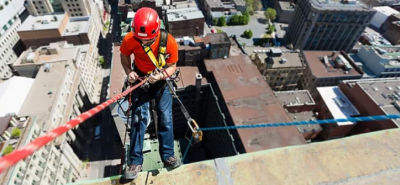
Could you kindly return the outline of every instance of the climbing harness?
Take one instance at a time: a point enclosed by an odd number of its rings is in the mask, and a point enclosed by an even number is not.
[[[187,123],[192,132],[192,136],[194,137],[194,141],[199,143],[202,139],[203,133],[199,129],[199,127],[197,123],[194,119],[192,119],[184,105],[176,93],[176,88],[174,88],[174,85],[176,85],[178,77],[179,71],[174,74],[165,78],[166,82],[166,84],[168,87],[173,98],[177,99],[178,102],[181,110],[185,117],[187,121]],[[165,70],[166,62],[165,58],[166,54],[166,49],[168,38],[168,33],[166,30],[162,29],[160,31],[159,49],[159,53],[158,54],[159,60],[157,60],[150,46],[142,44],[143,49],[149,57],[156,69],[154,69],[161,73],[163,70],[166,74]],[[162,90],[159,96],[160,98],[162,95],[163,90]],[[152,72],[148,72],[149,75]],[[149,86],[148,82],[147,84],[144,84]],[[158,99],[157,102],[158,104]]]

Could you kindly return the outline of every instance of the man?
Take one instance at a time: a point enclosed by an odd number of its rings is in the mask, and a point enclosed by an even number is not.
[[[181,163],[174,155],[174,142],[172,116],[172,97],[164,79],[174,74],[176,70],[176,63],[178,60],[178,45],[173,36],[168,34],[166,45],[165,59],[166,65],[162,70],[156,70],[156,66],[152,61],[149,56],[144,50],[144,46],[149,46],[153,52],[154,56],[158,56],[159,49],[161,20],[160,20],[156,11],[150,8],[145,7],[137,11],[132,22],[132,32],[128,33],[124,38],[120,48],[122,65],[130,83],[135,83],[139,77],[143,77],[149,74],[148,81],[150,84],[150,88],[139,88],[133,92],[132,99],[132,116],[136,109],[140,114],[138,123],[135,123],[132,118],[131,129],[131,140],[130,163],[125,174],[125,178],[130,179],[135,179],[142,168],[143,160],[142,148],[147,123],[150,118],[149,113],[149,101],[154,98],[157,103],[156,107],[158,120],[158,136],[160,144],[159,150],[161,158],[165,167],[171,169],[179,167]],[[134,55],[133,70],[131,67],[131,54]]]

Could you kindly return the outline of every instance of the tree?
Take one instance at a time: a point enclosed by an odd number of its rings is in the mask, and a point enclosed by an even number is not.
[[[104,57],[103,56],[99,56],[99,61],[100,65],[103,65],[105,61],[104,62]]]
[[[214,26],[218,24],[218,19],[217,18],[213,18],[212,23]]]
[[[272,8],[268,8],[264,13],[264,15],[267,20],[271,20],[272,21],[276,19],[276,14],[277,16],[276,10]]]
[[[242,33],[242,37],[249,39],[252,38],[253,34],[254,33],[250,30],[245,30],[243,34]]]
[[[8,145],[3,151],[3,155],[6,155],[10,153],[14,150],[12,146],[10,145]]]
[[[14,137],[19,137],[21,133],[21,130],[18,128],[14,128],[12,131],[11,136]]]
[[[237,15],[233,15],[230,19],[229,21],[229,25],[240,25],[241,24],[240,19],[241,16]]]
[[[252,30],[249,30],[248,33],[248,38],[252,38],[253,37],[253,33]]]
[[[218,21],[218,26],[225,26],[226,24],[226,18],[224,17],[220,17]]]

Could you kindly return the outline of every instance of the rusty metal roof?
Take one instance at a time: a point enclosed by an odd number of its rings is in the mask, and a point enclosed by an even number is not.
[[[75,182],[74,185],[117,185],[121,184],[150,185],[166,184],[185,185],[202,185],[206,184],[217,185],[238,184],[242,185],[287,184],[307,184],[311,185],[324,184],[346,185],[355,184],[367,184],[371,185],[386,184],[398,184],[400,181],[400,160],[399,156],[400,150],[400,129],[391,129],[389,130],[369,133],[345,138],[305,145],[288,147],[245,154],[224,158],[193,163],[182,166],[172,171],[163,170],[148,172],[141,172],[136,180],[129,182],[120,179],[120,175],[109,178]]]
[[[207,70],[213,72],[214,75],[235,125],[249,125],[263,123],[290,122],[291,121],[281,104],[277,100],[273,92],[263,78],[260,73],[247,56],[243,55],[229,57],[228,59],[220,59],[206,60],[205,63]],[[289,127],[260,128],[256,129],[239,129],[238,132],[241,138],[246,151],[251,152],[262,150],[287,146],[306,144],[305,140],[295,126]]]

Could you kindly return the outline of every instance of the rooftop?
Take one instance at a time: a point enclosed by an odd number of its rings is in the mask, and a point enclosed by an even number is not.
[[[257,53],[261,60],[262,61],[266,61],[267,57],[271,57],[273,61],[272,69],[282,68],[297,67],[305,67],[305,65],[302,60],[298,53],[291,51],[285,50],[281,50],[284,48],[282,47],[261,48],[264,50],[258,50],[256,49],[261,47],[246,47],[245,49],[248,54],[255,53]],[[272,53],[270,52],[274,53],[274,56],[270,54]]]
[[[295,7],[295,4],[290,2],[283,1],[279,1],[279,5],[282,10],[290,11],[294,11]]]
[[[234,4],[237,6],[244,6],[245,4],[245,0],[233,0]]]
[[[223,2],[222,4],[221,0],[205,0],[205,1],[209,6],[211,8],[216,8],[223,7]]]
[[[29,15],[28,17],[21,25],[18,30],[19,31],[33,31],[54,29],[58,29],[62,23],[64,16],[69,16],[66,14],[59,14],[55,15],[35,16]]]
[[[60,88],[64,80],[66,75],[71,72],[70,68],[75,67],[75,72],[71,75],[74,75],[74,82],[79,82],[79,75],[80,73],[74,64],[69,60],[63,60],[51,63],[51,70],[45,71],[46,66],[44,65],[41,66],[30,91],[24,103],[19,116],[37,116],[37,121],[39,126],[48,129],[45,125],[50,122],[49,116],[56,107],[55,103],[61,95],[62,93]],[[69,92],[70,96],[75,96],[74,92]],[[71,89],[76,90],[77,88],[71,87]],[[57,126],[56,124],[51,126]]]
[[[347,1],[339,0],[309,0],[312,6],[313,6],[316,8],[324,10],[339,10],[343,11],[352,10],[358,10],[371,11],[371,10],[367,5],[363,3],[358,0],[345,0]]]
[[[364,43],[364,44],[369,45],[369,44],[373,46],[392,46],[392,44],[385,38],[380,34],[382,33],[377,32],[374,30],[368,27],[367,27],[365,31],[361,36],[360,40],[365,42]]]
[[[167,9],[167,18],[169,22],[181,21],[185,20],[198,19],[204,19],[204,16],[202,12],[196,7],[191,7],[193,8],[189,8],[171,9]]]
[[[399,14],[399,11],[396,10],[388,6],[380,6],[378,7],[373,7],[374,10],[375,8],[375,10],[384,14],[387,16],[389,16],[395,14]]]
[[[34,80],[35,79],[16,76],[13,77],[1,83],[0,84],[0,117],[5,116],[9,113],[13,113],[17,115],[19,115],[21,109],[26,99],[27,99],[28,93],[32,86],[34,82]]]
[[[57,42],[49,44],[49,46],[43,46],[38,48],[34,50],[31,48],[23,52],[14,64],[14,66],[27,65],[35,64],[40,65],[44,63],[45,62],[50,62],[64,60],[75,59],[79,52],[80,52],[80,48],[88,45],[73,46],[72,44],[69,44],[65,41],[59,41],[61,42]]]
[[[275,22],[273,23],[275,28],[276,28],[276,32],[275,33],[277,38],[284,38],[285,35],[288,28],[288,24],[284,23],[279,23]],[[280,2],[282,2],[281,0]]]
[[[353,68],[353,65],[351,65],[352,61],[348,61],[344,58],[345,59],[341,58],[343,57],[340,53],[336,52],[334,53],[331,51],[303,51],[303,56],[314,76],[319,77],[317,78],[331,77],[354,76],[361,76],[362,74],[358,71]],[[340,60],[342,65],[344,63],[347,67],[336,67],[336,63],[334,61],[336,60]],[[324,60],[325,56],[328,56],[327,61]],[[339,58],[339,56],[342,56],[342,57]],[[345,64],[346,62],[349,64]],[[333,57],[332,56],[333,53]]]
[[[63,36],[67,36],[76,35],[80,33],[87,33],[89,30],[91,16],[87,16],[83,17],[81,16],[79,17],[73,17],[69,18],[69,22],[68,22],[65,30],[63,34]]]
[[[214,184],[252,184],[265,184],[262,182],[268,182],[268,184],[299,184],[299,182],[306,182],[313,185],[322,184],[336,184],[340,185],[361,184],[367,184],[376,185],[384,183],[391,184],[397,184],[400,180],[400,161],[397,155],[400,151],[400,146],[398,142],[400,139],[400,129],[387,129],[389,130],[379,131],[333,140],[305,145],[295,146],[238,155],[230,157],[221,158],[184,165],[172,171],[163,170],[140,172],[138,178],[131,184],[189,184],[193,185]],[[114,176],[101,179],[97,179],[86,181],[78,181],[71,185],[110,185],[108,184],[119,185],[125,184],[120,176]]]
[[[113,58],[111,63],[112,67],[111,65],[110,84],[109,97],[110,99],[122,92],[121,91],[127,76],[121,64],[120,53],[120,47],[121,43],[116,43],[115,41],[113,49],[114,51]],[[132,54],[131,57],[133,61],[134,56]]]
[[[278,101],[283,105],[292,106],[308,104],[315,104],[315,103],[312,97],[308,91],[309,90],[297,90],[293,91],[275,91],[274,93]]]
[[[382,58],[388,60],[382,61],[380,61],[382,65],[386,68],[396,68],[400,67],[400,47],[374,47],[364,46],[365,49],[376,54]]]
[[[196,85],[196,74],[200,74],[198,67],[184,66],[180,67],[177,67],[177,70],[179,70],[179,76],[180,80],[177,83],[178,88],[184,88],[188,86],[195,85]],[[206,78],[202,78],[202,84],[206,84],[208,83]]]
[[[206,35],[203,39],[204,43],[207,44],[229,44],[232,42],[226,33],[227,32],[222,32],[224,33],[210,33]]]
[[[304,112],[292,113],[288,113],[288,115],[291,119],[293,121],[304,121],[317,120],[317,115],[312,111],[302,111]],[[317,124],[310,124],[308,125],[302,125],[296,126],[299,132],[301,133],[305,133],[315,131],[321,131],[322,129],[321,125]]]
[[[322,99],[329,110],[334,119],[347,118],[351,117],[352,116],[356,116],[360,114],[358,111],[348,99],[341,91],[337,86],[332,86],[334,87],[317,87],[317,90],[322,98]],[[338,122],[337,124],[342,126],[343,125],[350,125],[355,124],[352,122]]]
[[[191,7],[197,7],[197,5],[195,1],[174,1],[173,0],[172,5],[163,5],[162,8],[166,10],[171,9],[179,9]]]
[[[235,125],[250,125],[264,123],[291,122],[284,109],[277,100],[273,92],[265,81],[260,73],[247,56],[243,55],[238,56],[232,56],[227,59],[219,59],[205,60],[205,65],[208,71],[212,72],[226,105]],[[250,152],[273,148],[277,148],[285,146],[306,144],[305,140],[295,127],[277,127],[253,129],[242,129],[238,130],[239,135],[246,151]]]

